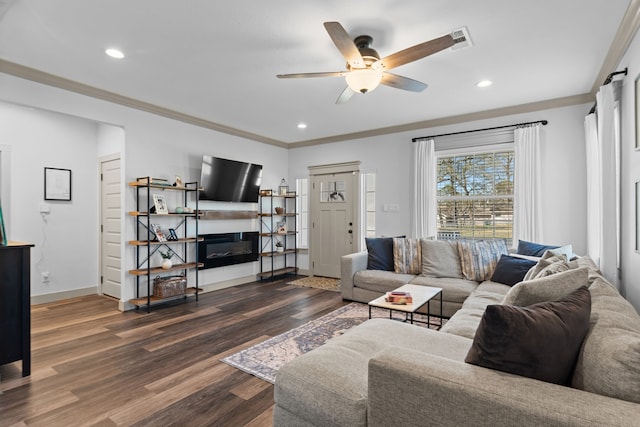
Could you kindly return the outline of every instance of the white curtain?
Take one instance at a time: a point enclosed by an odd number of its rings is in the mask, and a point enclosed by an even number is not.
[[[601,225],[600,207],[602,203],[601,197],[602,193],[601,183],[602,179],[601,165],[600,161],[596,113],[591,113],[585,117],[585,121],[584,125],[585,129],[586,160],[588,173],[586,178],[587,190],[587,254],[598,266],[600,262],[600,238],[602,234]]]
[[[515,161],[514,194],[514,217],[513,221],[514,233],[514,241],[521,240],[536,242],[543,242],[541,222],[540,190],[540,123],[528,126],[516,128],[514,132]]]
[[[414,143],[414,206],[412,230],[413,236],[417,238],[428,237],[435,237],[437,233],[436,228],[437,203],[436,196],[436,183],[437,177],[435,149],[435,142],[432,138],[427,140],[419,140]]]
[[[597,262],[602,273],[612,284],[619,286],[618,276],[620,253],[620,105],[621,81],[614,81],[609,84],[602,86],[596,96],[596,119],[591,113],[585,120],[585,128],[588,133],[586,142],[588,179],[587,184],[588,203],[587,222],[588,228],[587,232],[589,256]],[[594,121],[596,122],[596,139],[593,133]]]

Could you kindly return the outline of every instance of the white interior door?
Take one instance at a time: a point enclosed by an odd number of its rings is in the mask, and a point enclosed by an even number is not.
[[[121,234],[120,159],[101,161],[101,293],[120,299],[121,295],[121,242]]]
[[[340,262],[341,256],[353,253],[357,239],[357,224],[355,212],[359,204],[358,175],[355,171],[320,175],[313,175],[311,179],[311,268],[313,275],[340,278]]]

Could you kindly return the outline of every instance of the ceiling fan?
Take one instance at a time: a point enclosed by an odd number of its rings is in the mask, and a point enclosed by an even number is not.
[[[325,22],[324,27],[336,46],[347,62],[345,71],[287,74],[278,74],[278,78],[338,77],[344,76],[347,86],[335,103],[340,104],[347,102],[357,92],[364,94],[373,90],[381,83],[388,86],[409,91],[419,92],[427,88],[426,84],[409,78],[390,73],[387,71],[400,66],[418,60],[453,46],[456,42],[452,35],[447,35],[416,45],[381,58],[377,52],[370,47],[373,38],[367,35],[361,35],[352,40],[348,33],[339,22]]]

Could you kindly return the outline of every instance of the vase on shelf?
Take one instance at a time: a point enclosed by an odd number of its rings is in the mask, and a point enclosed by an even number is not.
[[[162,256],[163,260],[162,265],[161,265],[163,269],[169,269],[173,266],[171,259],[174,254],[174,252],[170,249],[169,249],[165,252],[160,251],[160,255]]]

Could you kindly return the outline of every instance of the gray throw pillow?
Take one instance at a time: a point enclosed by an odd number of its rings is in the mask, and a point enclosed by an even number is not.
[[[591,308],[591,296],[587,287],[583,286],[562,300],[536,304],[526,307],[495,305],[487,306],[475,335],[472,345],[464,362],[561,385],[568,385],[584,339],[588,331]]]
[[[588,269],[584,267],[563,272],[533,280],[523,281],[512,287],[507,293],[502,301],[502,305],[527,306],[537,303],[562,299],[582,286],[588,286]]]
[[[453,240],[433,240],[421,239],[422,272],[422,276],[457,278],[463,278],[458,251],[457,241]]]
[[[523,280],[530,280],[539,278],[569,270],[570,266],[566,257],[564,254],[556,255],[552,251],[547,251],[534,267],[530,269],[528,273],[525,276]]]

